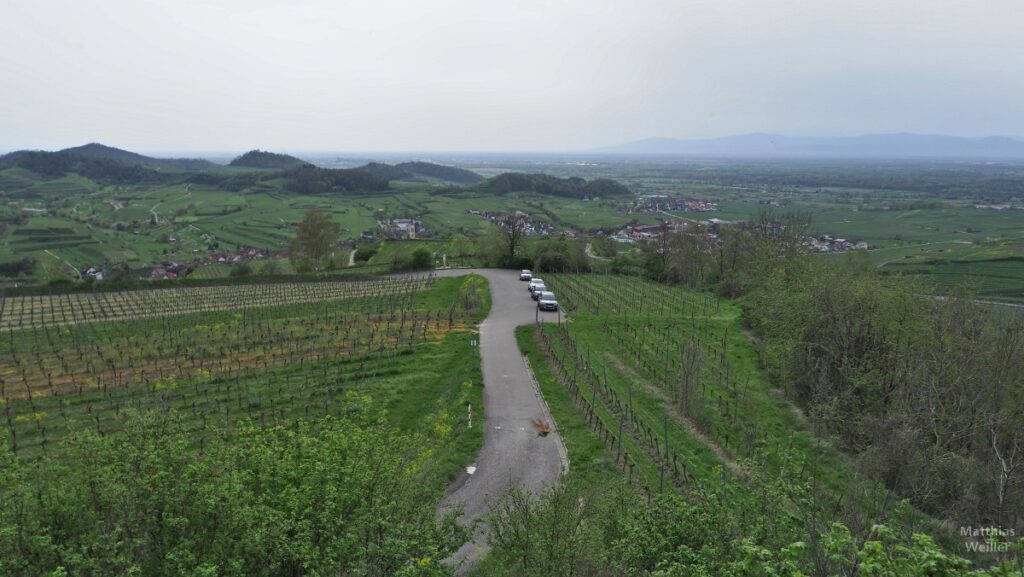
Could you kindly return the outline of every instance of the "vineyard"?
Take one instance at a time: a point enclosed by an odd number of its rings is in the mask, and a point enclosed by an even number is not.
[[[749,475],[753,466],[762,471],[792,469],[795,458],[800,479],[828,491],[836,508],[845,506],[842,495],[849,493],[851,469],[838,452],[816,439],[799,414],[767,381],[759,369],[757,350],[740,326],[738,306],[708,294],[658,284],[633,277],[602,275],[544,274],[545,281],[557,294],[571,321],[546,324],[535,334],[552,369],[555,381],[571,395],[572,401],[613,458],[616,467],[651,493],[674,487],[685,490]],[[886,502],[868,488],[859,501],[864,508]]]
[[[418,427],[427,420],[449,431],[465,414],[465,404],[479,397],[479,356],[467,355],[475,325],[488,308],[486,282],[478,277],[443,278],[412,276],[361,281],[299,282],[11,297],[0,299],[0,405],[10,446],[19,456],[30,457],[54,451],[64,434],[86,426],[104,434],[119,429],[124,414],[136,411],[175,412],[195,430],[199,447],[207,434],[226,434],[242,420],[278,424],[345,411],[350,397],[369,398],[401,427]]]
[[[0,300],[0,331],[83,323],[122,320],[134,320],[156,316],[189,314],[230,309],[235,310],[279,305],[350,299],[366,296],[381,296],[393,293],[414,290],[426,281],[386,279],[363,282],[348,282],[267,283],[236,286],[192,287],[113,292],[77,293],[37,296],[11,297]]]

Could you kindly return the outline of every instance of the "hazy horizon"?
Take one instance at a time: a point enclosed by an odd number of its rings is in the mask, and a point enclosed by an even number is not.
[[[281,154],[321,156],[340,155],[356,158],[437,154],[442,155],[518,156],[523,155],[562,155],[571,156],[602,155],[641,156],[660,153],[626,152],[616,152],[608,150],[620,145],[659,140],[697,141],[736,138],[760,134],[774,136],[806,138],[811,140],[899,134],[895,133],[808,136],[783,133],[757,133],[750,132],[709,137],[705,139],[694,139],[665,136],[653,136],[634,140],[580,148],[550,149],[443,149],[439,148],[403,149],[335,149],[323,148],[319,149],[298,147],[293,149],[266,147],[255,148]],[[214,159],[229,159],[254,149],[253,147],[233,149],[211,149],[133,148],[94,139],[60,146],[44,147],[16,147],[0,148],[0,155],[25,149],[55,151],[90,144],[98,144],[158,158],[179,158],[190,157]],[[1024,143],[1024,137],[1013,135],[997,134],[977,136],[969,136],[950,134],[934,134],[906,133],[921,136],[947,137],[977,139],[992,138],[1008,138]],[[684,157],[688,153],[678,153]],[[717,156],[714,152],[709,156]],[[663,153],[669,156],[673,153]]]
[[[651,0],[628,4],[606,0],[525,1],[498,5],[462,0],[422,3],[409,0],[346,5],[317,0],[289,3],[225,1],[219,3],[115,0],[68,3],[56,11],[46,3],[11,0],[0,23],[0,69],[6,81],[0,96],[0,150],[57,149],[95,142],[150,154],[184,153],[229,154],[256,148],[299,154],[422,152],[565,153],[651,138],[703,139],[758,132],[815,137],[907,132],[964,136],[1024,136],[1024,76],[1010,74],[1024,48],[1021,17],[1011,1],[997,0],[980,5],[950,1],[832,2],[726,0],[683,3]]]

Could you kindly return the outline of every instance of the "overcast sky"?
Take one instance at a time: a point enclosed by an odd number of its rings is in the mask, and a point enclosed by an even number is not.
[[[257,147],[279,151],[492,150],[559,150],[595,147],[654,136],[696,138],[760,131],[815,136],[907,131],[964,135],[1024,135],[1024,13],[1018,0],[854,0],[412,0],[394,1],[294,0],[274,2],[255,0],[4,0],[0,26],[0,150],[64,147],[94,141],[141,151],[240,151]]]

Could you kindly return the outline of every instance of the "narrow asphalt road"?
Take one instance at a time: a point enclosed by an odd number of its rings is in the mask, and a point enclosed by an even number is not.
[[[551,418],[537,388],[532,374],[518,348],[515,337],[515,327],[535,322],[537,311],[524,282],[519,281],[517,271],[482,269],[451,269],[434,272],[439,276],[457,276],[474,273],[484,276],[489,282],[492,300],[491,311],[480,327],[480,351],[482,360],[484,417],[484,437],[482,449],[475,462],[467,465],[475,468],[472,474],[465,472],[450,487],[440,508],[443,512],[459,505],[463,506],[462,522],[470,523],[488,514],[490,500],[500,498],[512,487],[517,486],[536,492],[555,483],[568,463],[565,447],[557,431],[541,437],[532,425],[533,419],[551,422]],[[462,571],[472,566],[481,555],[487,552],[486,527],[480,525],[473,538],[448,560],[454,564],[462,563]]]

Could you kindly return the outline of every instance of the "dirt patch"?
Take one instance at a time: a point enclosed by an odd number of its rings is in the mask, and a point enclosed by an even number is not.
[[[786,407],[797,421],[799,423],[805,425],[807,424],[807,417],[803,410],[796,404],[789,400],[781,389],[776,387],[771,388],[772,393],[776,395],[781,403]]]

